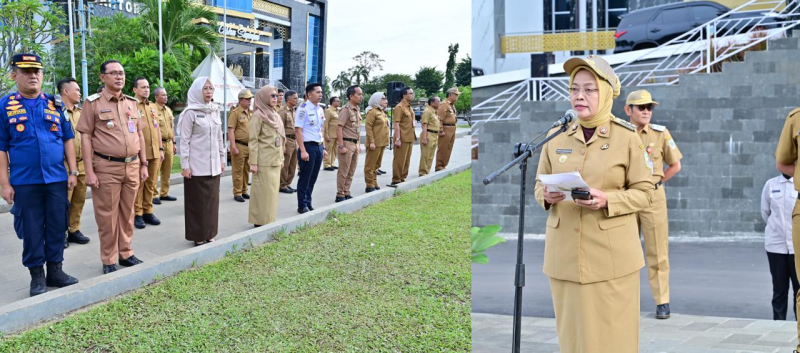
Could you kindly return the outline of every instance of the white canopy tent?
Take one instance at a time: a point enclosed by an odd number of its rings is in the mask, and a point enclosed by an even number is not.
[[[193,71],[192,76],[194,78],[205,76],[209,77],[215,88],[213,101],[221,105],[226,102],[226,111],[234,105],[238,103],[238,93],[245,87],[229,69],[225,67],[221,59],[215,53],[210,53],[197,68]]]

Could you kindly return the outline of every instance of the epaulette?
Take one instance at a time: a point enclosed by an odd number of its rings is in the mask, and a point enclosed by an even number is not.
[[[63,103],[60,97],[56,96],[48,96],[49,99],[53,102],[55,107],[58,108],[59,111],[63,110]]]
[[[666,127],[662,125],[654,124],[651,123],[650,125],[651,129],[652,129],[656,131],[663,132],[665,131]]]
[[[95,93],[86,98],[87,101],[92,102],[100,98],[100,94],[96,93]]]
[[[301,106],[301,108],[305,108],[307,103],[303,103]]]
[[[630,130],[635,132],[636,130],[636,126],[627,121],[623,120],[619,118],[614,118],[613,121],[614,122]]]
[[[796,108],[792,110],[787,116],[788,117],[786,118],[791,117],[799,113],[800,113],[800,108]]]
[[[138,100],[134,97],[129,95],[123,95],[126,97],[131,100],[137,101]]]

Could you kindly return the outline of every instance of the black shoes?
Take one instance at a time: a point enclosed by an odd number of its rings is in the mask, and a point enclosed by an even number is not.
[[[292,193],[293,191],[293,193],[297,191],[297,190],[289,186],[286,188],[289,189]]]
[[[161,200],[158,198],[154,198],[152,201],[153,204],[156,205],[161,205]]]
[[[332,167],[334,170],[338,170],[339,169],[338,166],[334,166]]]
[[[306,207],[310,210],[308,211],[314,211],[314,207],[311,205],[310,205]]]
[[[380,169],[378,169],[376,173],[379,175],[382,175],[388,173],[384,171],[383,171]]]
[[[134,266],[143,263],[140,259],[136,258],[134,254],[127,259],[120,259],[119,261],[119,265],[127,267]]]
[[[51,263],[47,262],[46,286],[56,287],[60,288],[72,285],[78,283],[77,279],[65,273],[62,269],[62,263]]]
[[[158,198],[162,201],[175,201],[178,199],[175,197],[171,196],[167,195],[169,196],[160,197]]]
[[[154,214],[144,214],[142,217],[144,223],[151,225],[160,225],[161,221],[157,218],[156,218]]]
[[[348,200],[354,198],[350,195],[346,195],[344,196],[345,200]]]
[[[234,196],[234,200],[238,202],[245,202],[245,199],[241,196]]]
[[[115,264],[111,264],[113,265],[103,265],[103,274],[109,274],[109,273],[117,271],[117,268]]]
[[[281,188],[283,189],[279,189],[279,192],[283,193],[292,194],[293,192],[294,191],[290,188]]]
[[[336,204],[337,203],[340,202],[345,201],[345,197],[338,197],[338,195],[335,199]]]
[[[250,199],[250,195],[248,194],[242,194],[242,198],[246,199]]]
[[[79,230],[75,232],[68,232],[67,237],[67,241],[70,242],[81,244],[86,244],[91,241],[90,240],[89,238],[85,236]]]
[[[400,182],[390,182],[392,183],[387,186],[392,187],[396,188],[400,183],[402,183],[402,181]]]
[[[45,274],[43,266],[38,266],[29,268],[30,276],[31,274],[30,293],[29,293],[31,297],[42,294],[46,292],[46,285]]]
[[[323,170],[328,171],[333,171],[337,169],[334,167],[326,167],[328,168],[323,168]]]
[[[64,249],[68,248],[69,246],[68,236],[65,236]]]
[[[658,319],[666,319],[670,318],[670,312],[669,303],[658,305],[657,304],[656,317]]]
[[[140,229],[144,229],[145,227],[145,223],[143,219],[143,216],[135,216],[134,220],[134,224],[135,228]]]
[[[298,213],[303,214],[309,212],[309,208],[305,207],[301,207],[303,208],[298,208]]]
[[[376,188],[372,187],[367,187],[365,191],[367,193],[369,193],[377,190]]]

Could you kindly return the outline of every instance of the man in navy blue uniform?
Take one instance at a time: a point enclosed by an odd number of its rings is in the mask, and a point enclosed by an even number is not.
[[[65,116],[60,103],[52,96],[42,93],[43,69],[40,57],[34,54],[18,54],[13,56],[11,77],[16,83],[19,92],[0,98],[0,196],[12,206],[15,230],[19,238],[23,240],[22,263],[31,273],[30,296],[45,293],[47,286],[62,288],[79,282],[62,271],[64,244],[64,235],[68,226],[68,205],[67,194],[76,184],[78,175],[71,123]],[[65,159],[69,167],[69,172],[64,166]],[[45,263],[47,267],[46,277],[44,267]]]

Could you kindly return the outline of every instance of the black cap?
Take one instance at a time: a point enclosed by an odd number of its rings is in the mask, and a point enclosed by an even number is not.
[[[25,53],[21,54],[17,54],[12,57],[11,65],[15,67],[22,68],[36,68],[41,69],[43,68],[41,59],[38,55],[30,53]]]

